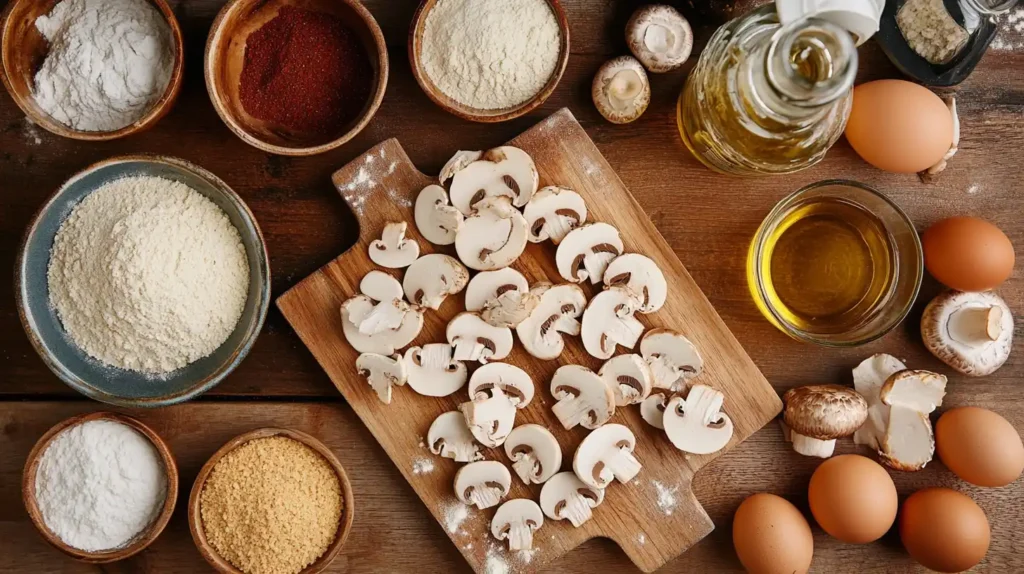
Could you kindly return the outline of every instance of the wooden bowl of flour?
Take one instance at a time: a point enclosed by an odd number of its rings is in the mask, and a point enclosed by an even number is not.
[[[166,0],[145,0],[157,9],[169,25],[173,47],[173,64],[170,80],[162,96],[152,103],[149,111],[136,121],[122,128],[112,131],[84,131],[75,129],[56,120],[40,107],[34,95],[35,77],[49,52],[49,44],[35,26],[37,18],[49,13],[60,0],[11,0],[4,11],[0,25],[2,40],[0,47],[0,78],[14,101],[30,120],[56,135],[83,141],[101,141],[117,139],[143,131],[151,127],[171,110],[180,91],[182,82],[184,54],[182,32],[172,10]]]

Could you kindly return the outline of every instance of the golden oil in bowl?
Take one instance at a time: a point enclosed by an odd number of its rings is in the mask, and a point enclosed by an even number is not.
[[[784,199],[768,216],[752,242],[748,258],[748,280],[755,302],[763,314],[778,328],[797,339],[833,346],[847,346],[865,343],[887,333],[904,318],[917,294],[923,271],[920,243],[912,224],[898,207],[879,193],[855,182],[827,181],[811,185]]]

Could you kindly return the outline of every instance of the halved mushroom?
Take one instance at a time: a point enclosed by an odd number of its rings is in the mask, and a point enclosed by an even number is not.
[[[466,287],[469,279],[469,274],[465,267],[457,260],[450,256],[442,254],[427,254],[412,263],[406,271],[403,282],[403,287],[406,297],[410,303],[435,310],[439,308],[447,296],[458,293]]]
[[[881,401],[880,394],[881,389],[885,382],[891,375],[906,369],[905,364],[889,354],[876,354],[861,362],[852,372],[855,390],[865,399],[868,405],[868,412],[866,422],[855,431],[853,438],[855,444],[866,445],[875,450],[879,450],[888,427],[890,407]]]
[[[589,279],[595,285],[602,281],[607,267],[612,260],[622,254],[624,248],[618,229],[606,223],[590,223],[577,228],[568,233],[556,249],[556,263],[560,276],[573,283],[581,283]]]
[[[836,439],[852,435],[866,421],[868,406],[864,398],[852,388],[835,385],[811,385],[789,389],[783,396],[785,407],[783,419],[790,430],[790,437],[795,451],[806,456],[829,458],[833,453]]]
[[[516,328],[519,338],[527,352],[539,359],[554,359],[561,355],[564,348],[563,334],[576,336],[580,333],[580,324],[577,319],[583,314],[587,299],[579,286],[571,284],[552,286],[548,283],[538,283],[529,291],[538,301],[533,311]]]
[[[934,298],[925,309],[921,322],[922,337],[926,346],[935,356],[954,369],[968,376],[984,376],[993,373],[1005,363],[1011,353],[1014,325],[1012,314],[1006,302],[994,292],[968,292],[948,291]]]
[[[645,327],[633,316],[641,301],[632,293],[620,287],[613,287],[599,293],[591,299],[583,314],[581,333],[584,346],[587,352],[596,358],[603,359],[610,359],[619,345],[633,350]],[[655,378],[655,386],[657,386],[658,374],[652,368]]]
[[[523,150],[510,146],[503,146],[485,151],[480,159],[468,163],[460,169],[453,169],[463,161],[452,158],[442,175],[446,175],[450,170],[453,174],[450,189],[450,197],[453,205],[467,216],[472,215],[481,201],[488,198],[501,197],[508,197],[514,206],[521,207],[527,204],[537,190],[539,178],[533,159]]]
[[[439,181],[443,184],[453,177],[457,172],[462,170],[470,164],[480,159],[483,154],[483,151],[474,151],[458,150],[446,163],[442,168],[439,174]]]
[[[587,217],[587,210],[585,202],[579,194],[572,190],[555,186],[548,186],[539,190],[525,207],[523,212],[529,230],[528,241],[536,243],[549,239],[556,245],[560,244],[569,232],[583,224]]]
[[[620,407],[640,403],[646,399],[651,392],[653,377],[650,368],[643,358],[634,354],[626,354],[613,357],[604,363],[598,374],[612,390],[616,406]]]
[[[508,547],[510,551],[528,551],[532,549],[533,535],[543,524],[544,515],[537,503],[529,499],[514,499],[506,502],[499,507],[491,522],[491,533],[498,540],[508,540]]]
[[[390,222],[385,225],[381,238],[371,242],[369,246],[369,257],[375,264],[388,268],[403,268],[408,266],[419,257],[420,250],[417,241],[405,237],[407,222]]]
[[[557,369],[551,380],[551,393],[557,401],[552,407],[553,412],[565,429],[569,430],[579,425],[589,429],[598,428],[609,420],[616,410],[612,391],[602,378],[588,368],[577,365],[566,365]]]
[[[929,415],[941,404],[945,394],[946,377],[929,371],[905,370],[894,374],[887,379],[880,392],[881,400],[890,407],[888,427],[879,452],[881,462],[894,469],[904,471],[915,471],[923,469],[933,458],[935,447],[934,434]]]
[[[656,312],[664,305],[667,295],[667,284],[663,274],[658,266],[648,257],[638,254],[623,254],[611,261],[605,271],[603,282],[607,287],[618,286],[624,287],[637,295],[641,302],[638,312],[646,314]]]
[[[414,217],[416,225],[421,235],[428,241],[437,245],[452,245],[455,241],[456,235],[462,226],[464,219],[464,215],[449,203],[447,192],[440,185],[429,185],[418,194],[414,209]]]
[[[658,429],[664,430],[664,418],[667,404],[671,396],[662,390],[656,390],[641,402],[640,410],[641,416],[647,424]]]
[[[462,413],[458,411],[449,411],[437,417],[431,425],[428,431],[427,440],[430,451],[435,454],[446,458],[450,458],[457,462],[472,462],[483,459],[483,455],[473,437]]]
[[[371,299],[376,302],[373,308],[356,322],[360,333],[367,335],[377,334],[383,331],[397,329],[401,324],[410,307],[402,298],[402,288],[397,279],[387,273],[377,270],[373,270],[364,275],[360,282],[360,291]]]
[[[508,470],[502,463],[495,461],[476,461],[463,466],[456,474],[454,482],[454,487],[457,498],[465,504],[471,504],[482,510],[495,506],[508,494],[511,486],[511,476]]]
[[[624,484],[629,482],[638,474],[642,467],[633,454],[636,443],[635,435],[626,426],[612,423],[598,428],[585,437],[579,446],[574,457],[573,468],[576,475],[582,482],[594,488],[606,488],[614,479]]]
[[[568,519],[573,526],[578,528],[592,517],[592,510],[601,504],[604,498],[604,490],[587,485],[583,482],[572,471],[558,472],[546,482],[540,493],[540,506],[547,517],[553,520],[561,520]]]
[[[506,198],[494,201],[488,200],[481,203],[477,213],[467,218],[456,237],[455,245],[457,254],[466,266],[476,270],[494,270],[510,266],[523,252],[527,243],[527,228],[526,221],[518,210],[510,206]]]
[[[404,356],[404,361],[408,376],[408,383],[411,388],[420,395],[436,397],[447,396],[459,390],[465,385],[468,376],[466,366],[462,363],[452,359],[452,347],[444,343],[434,343],[407,349]]]
[[[394,329],[385,329],[373,334],[365,334],[360,332],[359,326],[374,309],[376,305],[367,295],[358,295],[345,301],[341,306],[341,314],[343,333],[346,339],[355,350],[361,353],[374,353],[384,355],[393,355],[395,350],[406,346],[419,335],[423,325],[423,315],[421,310],[410,307],[404,314],[398,327]]]
[[[366,379],[381,401],[386,404],[390,404],[392,399],[392,387],[405,385],[407,381],[407,372],[401,357],[397,355],[388,356],[372,353],[363,353],[356,359],[356,368],[358,373]]]
[[[686,397],[676,396],[669,401],[664,413],[663,425],[667,435],[675,447],[682,451],[694,454],[708,454],[716,452],[727,445],[733,434],[733,424],[730,418],[721,411],[724,401],[724,395],[720,392],[704,385],[694,385]]]
[[[647,75],[641,63],[631,56],[621,56],[607,61],[599,69],[593,80],[591,93],[592,99],[599,113],[611,123],[620,124],[629,123],[639,118],[645,111],[650,103],[651,91]]]
[[[513,341],[511,330],[507,328],[495,327],[483,321],[477,313],[464,312],[455,316],[449,323],[446,330],[446,336],[448,343],[454,347],[454,359],[458,361],[478,361],[482,363],[504,359],[512,351]]]
[[[513,462],[512,469],[520,478],[524,484],[541,484],[548,480],[560,469],[562,461],[562,451],[553,434],[545,427],[535,424],[525,424],[517,427],[509,434],[504,444],[505,452]]]
[[[626,40],[632,53],[651,73],[662,73],[671,71],[685,63],[691,52],[693,40],[693,34],[689,23],[676,9],[668,5],[647,5],[636,10],[628,22],[626,28]]]
[[[640,346],[641,354],[650,366],[654,379],[652,386],[676,392],[684,390],[687,382],[701,374],[703,367],[703,361],[695,346],[683,335],[667,329],[653,329],[643,337]]]

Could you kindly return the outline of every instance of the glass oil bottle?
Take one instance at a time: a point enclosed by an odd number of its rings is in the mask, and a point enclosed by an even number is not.
[[[722,26],[709,41],[678,100],[677,115],[679,129],[683,142],[698,159],[712,169],[726,174],[747,175],[791,173],[811,166],[820,161],[842,133],[848,118],[858,60],[855,44],[849,32],[829,22],[813,18],[804,18],[783,26],[779,21],[774,5],[767,5]]]

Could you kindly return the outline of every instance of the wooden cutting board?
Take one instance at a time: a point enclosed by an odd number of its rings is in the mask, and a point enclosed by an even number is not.
[[[486,573],[533,571],[594,537],[607,537],[616,542],[639,568],[650,573],[673,559],[710,533],[715,527],[691,492],[691,478],[703,466],[765,425],[781,411],[780,399],[717,314],[669,246],[569,111],[564,108],[508,143],[529,152],[537,164],[541,186],[557,184],[580,192],[589,208],[588,220],[610,223],[620,230],[627,251],[646,254],[659,264],[669,284],[668,302],[658,313],[637,316],[648,328],[665,327],[680,331],[695,343],[705,359],[705,369],[698,381],[725,393],[725,411],[734,421],[735,434],[728,448],[709,456],[687,455],[675,449],[663,433],[643,423],[637,406],[619,409],[611,421],[628,425],[637,436],[636,456],[644,468],[631,484],[612,483],[590,522],[575,530],[568,521],[547,520],[535,536],[534,553],[510,553],[489,535],[489,522],[495,510],[468,510],[455,499],[452,482],[459,463],[431,455],[424,438],[433,419],[469,399],[464,390],[445,398],[423,397],[406,387],[396,389],[392,403],[385,406],[355,370],[356,351],[344,340],[339,309],[342,302],[358,293],[359,280],[376,266],[369,260],[367,248],[389,221],[409,221],[408,234],[419,242],[422,253],[443,252],[455,256],[453,247],[436,247],[422,238],[414,226],[412,208],[417,192],[437,179],[418,172],[396,139],[386,140],[335,173],[332,180],[358,219],[361,228],[356,245],[282,295],[277,301],[278,307],[474,569]],[[589,430],[564,431],[550,410],[555,401],[548,391],[551,376],[560,365],[580,364],[597,371],[602,362],[587,355],[579,339],[566,337],[566,350],[558,360],[542,361],[529,356],[518,343],[507,361],[529,372],[538,388],[533,402],[517,416],[516,425],[535,421],[552,430],[563,448],[563,470],[570,470],[575,449]],[[561,282],[555,266],[554,244],[530,244],[514,266],[531,281]],[[427,311],[423,330],[414,345],[445,341],[446,322],[463,309],[463,295],[449,297],[437,312]],[[513,473],[513,488],[509,498],[539,498],[540,486],[525,487]],[[486,457],[510,464],[502,449],[484,449]],[[588,297],[596,291],[587,284]]]

